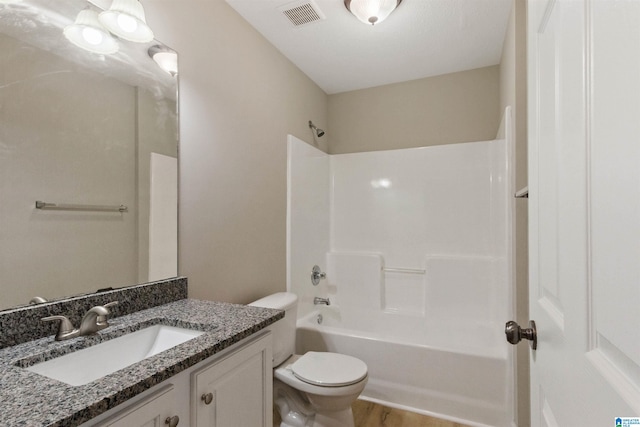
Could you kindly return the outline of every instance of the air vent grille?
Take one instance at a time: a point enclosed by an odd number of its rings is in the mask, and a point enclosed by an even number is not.
[[[324,16],[315,5],[310,2],[306,2],[302,3],[298,3],[294,5],[287,6],[280,11],[287,17],[294,26],[300,26],[324,19]]]

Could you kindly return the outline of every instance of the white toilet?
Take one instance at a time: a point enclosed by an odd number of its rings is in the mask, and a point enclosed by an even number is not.
[[[308,352],[303,355],[294,355],[295,345],[297,310],[297,297],[294,293],[280,292],[255,301],[250,306],[280,309],[285,311],[285,318],[278,321],[269,327],[273,334],[274,401],[282,419],[281,427],[354,427],[354,423],[351,405],[364,389],[368,378],[366,363],[356,358],[341,354],[326,352]]]

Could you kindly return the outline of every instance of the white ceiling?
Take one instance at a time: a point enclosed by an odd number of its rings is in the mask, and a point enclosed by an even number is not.
[[[309,3],[309,0],[298,1],[284,0],[225,0],[245,19],[328,94],[338,93],[499,64],[510,11],[513,0],[405,0],[383,23],[373,26],[362,24],[345,8],[343,0],[311,0],[327,19],[295,27],[280,10],[282,6]]]

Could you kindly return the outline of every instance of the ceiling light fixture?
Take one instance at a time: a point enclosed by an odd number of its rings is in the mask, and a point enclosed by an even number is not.
[[[78,14],[74,23],[64,28],[63,33],[66,38],[72,43],[77,46],[88,51],[100,54],[112,54],[118,51],[119,47],[118,44],[108,31],[105,30],[98,20],[98,14],[95,10],[89,9],[84,9]]]
[[[150,28],[146,23],[144,9],[141,3],[137,0],[113,0],[111,7],[107,10],[100,13],[99,18],[100,22],[110,31],[117,36],[129,41],[143,43],[150,42],[155,36]]]
[[[166,47],[158,45],[154,45],[148,49],[148,54],[158,65],[162,69],[168,73],[173,76],[177,75],[178,71],[178,56],[176,52]]]
[[[398,6],[403,0],[344,0],[344,3],[347,9],[362,22],[366,24],[374,25],[379,23],[386,19]]]

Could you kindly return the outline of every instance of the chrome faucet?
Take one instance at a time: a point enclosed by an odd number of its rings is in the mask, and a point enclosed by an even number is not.
[[[81,322],[79,330],[79,335],[81,336],[94,334],[100,330],[105,328],[109,326],[106,318],[109,314],[109,310],[103,306],[95,306],[86,312]]]
[[[55,337],[55,341],[60,341],[70,339],[79,336],[79,330],[74,328],[74,327],[70,320],[66,316],[60,315],[55,315],[47,317],[40,319],[43,321],[49,321],[60,320],[59,327]]]
[[[91,335],[109,326],[107,319],[110,313],[107,307],[117,304],[117,302],[113,302],[102,306],[97,306],[93,307],[86,312],[82,319],[80,327],[76,329],[68,318],[62,315],[56,315],[47,317],[40,319],[43,321],[49,321],[60,320],[59,327],[55,337],[56,341],[66,340],[80,336]]]
[[[314,297],[314,305],[318,305],[323,304],[328,306],[330,305],[330,301],[329,298]]]
[[[29,304],[39,304],[47,302],[47,299],[44,298],[39,296],[34,296],[29,302]]]
[[[102,326],[98,329],[103,329],[109,326],[108,322],[107,321],[111,315],[112,313],[110,309],[109,311],[109,308],[115,305],[119,304],[119,302],[118,301],[114,301],[101,306],[103,307],[108,310],[108,311],[107,315],[99,315],[96,320],[96,323],[100,326]]]

